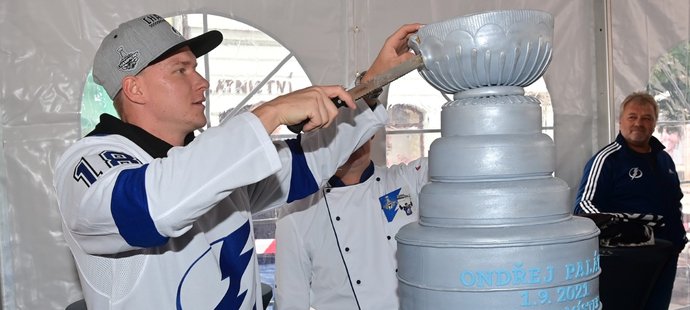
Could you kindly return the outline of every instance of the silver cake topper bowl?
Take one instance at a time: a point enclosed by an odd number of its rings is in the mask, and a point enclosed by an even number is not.
[[[419,69],[420,74],[433,86],[439,90],[454,95],[455,99],[496,95],[524,95],[524,87],[530,85],[543,75],[551,59],[552,52],[553,18],[549,13],[536,10],[501,10],[468,15],[436,23],[426,25],[409,39],[408,44],[418,55],[422,54],[424,66]]]

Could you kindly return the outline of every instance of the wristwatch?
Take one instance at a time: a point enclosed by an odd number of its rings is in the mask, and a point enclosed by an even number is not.
[[[371,106],[374,106],[379,103],[380,103],[379,98],[383,91],[383,88],[379,88],[375,90],[368,93],[361,97]],[[355,86],[359,85],[363,82],[361,81],[365,74],[366,74],[367,70],[364,70],[358,74],[355,80]]]

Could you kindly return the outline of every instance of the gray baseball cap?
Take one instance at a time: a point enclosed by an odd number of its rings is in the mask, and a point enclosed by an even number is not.
[[[222,42],[223,36],[219,31],[213,30],[187,40],[161,16],[154,14],[148,14],[121,24],[104,38],[94,58],[93,73],[94,81],[105,88],[110,98],[113,100],[122,87],[122,79],[127,76],[135,75],[151,64],[163,59],[183,47],[188,46],[197,58],[211,51]]]

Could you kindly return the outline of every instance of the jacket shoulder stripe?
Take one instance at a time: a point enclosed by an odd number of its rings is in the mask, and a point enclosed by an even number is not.
[[[594,196],[603,165],[609,156],[619,150],[622,146],[619,143],[615,142],[607,146],[598,153],[595,156],[592,163],[587,180],[580,204],[580,207],[587,213],[597,213],[599,212],[595,206],[591,202]]]

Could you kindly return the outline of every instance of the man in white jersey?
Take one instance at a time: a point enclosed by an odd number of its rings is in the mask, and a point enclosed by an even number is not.
[[[386,114],[382,106],[370,107],[362,102],[356,104],[341,86],[313,86],[272,100],[250,112],[242,113],[195,137],[192,132],[206,124],[204,101],[209,82],[196,72],[197,58],[221,44],[222,34],[214,30],[186,41],[167,21],[153,13],[123,23],[104,38],[95,56],[93,76],[113,100],[120,119],[103,114],[95,130],[70,147],[57,162],[54,179],[66,240],[74,256],[88,309],[262,309],[260,284],[250,214],[298,199],[317,191],[356,148],[365,142],[385,123]],[[414,26],[403,26],[384,45],[387,57],[375,61],[369,72],[377,74],[412,56],[407,48],[407,36],[418,29]],[[307,120],[303,134],[287,142],[272,142],[268,134],[281,124],[292,125]],[[330,99],[339,96],[351,109],[338,111]]]

